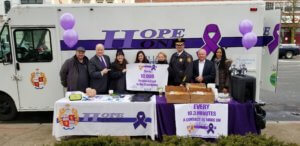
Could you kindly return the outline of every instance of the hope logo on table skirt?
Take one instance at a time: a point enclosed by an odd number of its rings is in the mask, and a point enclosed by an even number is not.
[[[152,119],[150,117],[146,117],[146,116],[145,112],[141,111],[137,113],[136,117],[124,117],[124,113],[82,113],[84,117],[79,117],[78,114],[77,110],[74,108],[71,109],[69,105],[59,110],[59,114],[57,120],[57,122],[61,124],[65,130],[70,130],[74,129],[76,125],[80,122],[101,123],[132,123],[134,129],[141,127],[146,129],[148,123],[152,123]]]
[[[79,118],[77,109],[73,108],[71,108],[69,104],[66,104],[64,108],[59,109],[58,120],[58,121],[65,131],[66,130],[73,130],[78,123],[79,122]]]
[[[147,127],[147,123],[151,123],[152,121],[153,120],[149,117],[146,117],[145,112],[141,111],[139,111],[136,116],[137,117],[124,117],[124,113],[83,113],[84,116],[79,118],[79,121],[82,122],[94,122],[113,123],[133,123],[133,128],[136,129],[141,126],[141,127],[145,128]]]

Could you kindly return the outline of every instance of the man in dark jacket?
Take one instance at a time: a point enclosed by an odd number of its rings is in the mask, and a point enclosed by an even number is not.
[[[179,38],[175,40],[175,46],[177,50],[177,52],[172,55],[170,60],[169,67],[169,79],[168,84],[170,85],[174,85],[176,86],[191,82],[193,65],[193,60],[191,55],[185,51],[184,50],[184,39],[180,38]]]
[[[68,89],[66,90],[69,91],[80,91],[85,92],[86,88],[90,87],[89,86],[89,81],[88,64],[89,60],[88,59],[85,55],[85,49],[82,47],[78,47],[76,51],[76,55],[71,58],[65,61],[62,67],[61,66],[60,74],[61,84]]]
[[[108,73],[110,70],[110,60],[109,56],[105,55],[104,54],[104,46],[101,44],[97,44],[96,47],[96,55],[90,59],[89,64],[89,72],[91,79],[91,83],[90,81],[91,88],[97,89],[96,90],[98,95],[99,94],[107,94],[108,92]]]
[[[207,84],[209,83],[213,83],[215,82],[215,78],[216,74],[214,63],[209,60],[206,59],[206,50],[202,49],[200,49],[197,53],[198,59],[193,62],[193,78],[194,82],[199,83],[203,83]]]

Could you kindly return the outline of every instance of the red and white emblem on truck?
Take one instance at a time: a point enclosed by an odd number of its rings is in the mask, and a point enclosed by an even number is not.
[[[31,73],[31,81],[32,85],[36,88],[34,89],[42,89],[46,86],[47,82],[47,79],[45,73],[39,71],[38,67],[36,70],[36,71]]]
[[[79,117],[77,109],[73,108],[71,108],[69,104],[66,104],[64,108],[59,109],[58,118],[57,118],[59,123],[63,128],[63,129],[67,130],[71,130],[75,128],[75,127],[78,123],[79,121]]]

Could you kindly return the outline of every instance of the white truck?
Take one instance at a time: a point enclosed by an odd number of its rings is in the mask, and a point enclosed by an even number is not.
[[[207,45],[212,45],[225,47],[228,58],[232,59],[236,65],[243,63],[248,67],[248,73],[256,77],[257,83],[256,100],[259,100],[260,88],[275,90],[277,66],[278,49],[277,45],[279,41],[274,34],[280,32],[274,27],[280,24],[280,12],[273,10],[265,10],[265,2],[216,2],[184,3],[161,3],[139,4],[112,4],[90,5],[45,5],[41,6],[31,5],[13,7],[8,14],[6,22],[1,30],[0,53],[0,120],[9,120],[15,117],[17,112],[34,111],[51,111],[56,100],[64,97],[64,91],[59,78],[59,71],[64,61],[75,54],[75,48],[81,46],[87,49],[86,55],[90,58],[95,54],[95,45],[102,42],[106,49],[106,53],[114,61],[116,49],[123,49],[130,64],[134,62],[137,50],[143,50],[149,59],[153,61],[159,51],[167,52],[168,58],[177,50],[172,46],[174,38],[181,37],[186,39],[185,48],[196,59],[196,50]],[[74,28],[80,37],[78,43],[72,48],[67,47],[63,40],[63,30],[60,25],[60,16],[65,13],[70,13],[75,17],[76,23]],[[256,46],[247,50],[242,45],[242,36],[239,30],[239,22],[246,19],[252,21],[254,26],[252,31],[259,37]],[[270,43],[275,43],[275,48],[270,49]],[[209,52],[208,59],[213,55]]]

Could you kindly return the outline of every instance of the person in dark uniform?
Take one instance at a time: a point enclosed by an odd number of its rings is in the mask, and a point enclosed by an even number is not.
[[[176,86],[191,82],[192,77],[193,63],[193,59],[191,55],[185,51],[184,50],[184,44],[185,40],[182,38],[177,38],[174,43],[177,50],[177,52],[172,55],[170,60],[169,67],[169,85],[174,85]]]

